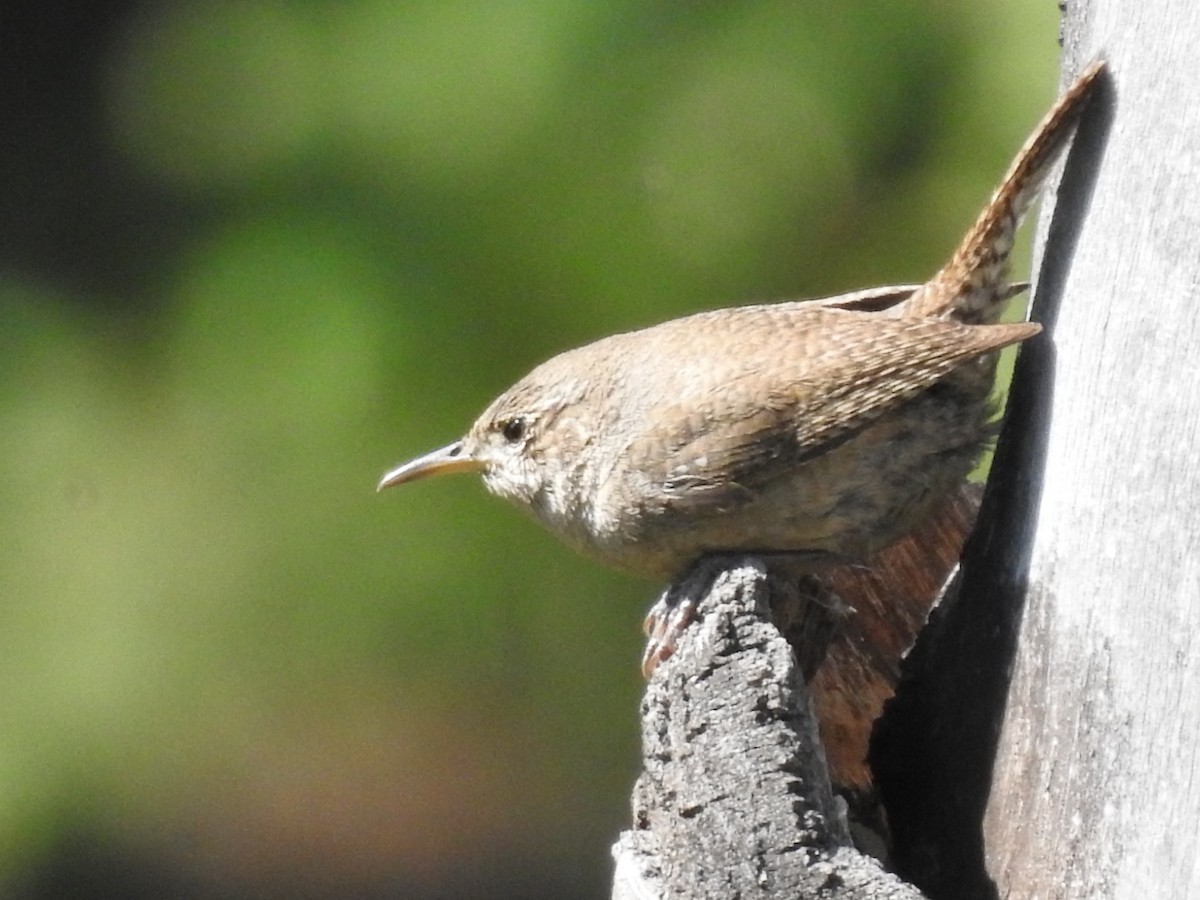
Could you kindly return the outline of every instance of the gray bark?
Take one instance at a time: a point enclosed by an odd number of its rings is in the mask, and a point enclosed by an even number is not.
[[[624,833],[614,849],[617,865],[613,896],[625,900],[716,898],[821,897],[830,900],[917,900],[923,895],[882,871],[876,862],[851,848],[841,804],[832,794],[815,719],[799,666],[789,645],[771,622],[768,602],[771,582],[761,562],[747,560],[726,566],[703,566],[678,589],[699,597],[699,619],[686,629],[673,656],[661,664],[648,687],[642,710],[643,772],[634,791],[634,830]]]

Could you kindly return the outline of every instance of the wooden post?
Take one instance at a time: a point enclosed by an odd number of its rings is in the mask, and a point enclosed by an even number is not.
[[[842,804],[832,794],[815,718],[795,654],[770,619],[771,580],[761,562],[749,559],[724,565],[702,566],[677,589],[696,597],[701,617],[684,632],[675,654],[660,666],[648,688],[642,709],[643,771],[634,792],[634,829],[624,833],[613,851],[617,862],[613,896],[617,900],[725,900],[733,898],[821,897],[830,900],[920,900],[921,895],[851,847]]]
[[[1200,895],[1200,514],[1200,88],[1193,53],[1200,40],[1200,7],[1188,0],[1148,0],[1134,4],[1074,0],[1066,7],[1064,80],[1097,54],[1109,60],[1110,79],[1085,116],[1056,195],[1048,198],[1040,226],[1034,313],[1047,332],[1022,351],[1013,391],[1013,411],[977,528],[966,553],[958,598],[941,615],[914,655],[911,682],[887,717],[873,755],[892,823],[898,868],[932,897],[1068,900],[1192,900]]]
[[[1100,52],[1111,61],[1111,86],[1084,135],[1077,177],[1064,185],[1063,200],[1071,205],[1042,229],[1044,258],[1037,301],[1053,325],[1053,387],[1046,395],[1045,463],[1029,561],[1026,601],[984,830],[988,869],[1005,897],[1191,900],[1200,896],[1200,503],[1200,85],[1194,51],[1200,40],[1200,7],[1189,0],[1148,0],[1134,4],[1096,0],[1067,8],[1068,58],[1073,66]]]

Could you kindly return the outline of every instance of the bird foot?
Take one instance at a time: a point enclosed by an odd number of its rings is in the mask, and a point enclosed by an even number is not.
[[[647,613],[642,627],[647,640],[641,663],[643,676],[649,679],[659,664],[672,655],[683,632],[698,617],[698,604],[720,571],[735,562],[749,557],[761,559],[777,574],[792,578],[795,573],[807,573],[838,565],[856,564],[849,558],[822,551],[801,551],[789,550],[742,553],[711,553],[701,558],[683,578],[666,588]]]
[[[673,654],[679,637],[685,629],[696,617],[697,602],[694,594],[678,594],[673,586],[667,588],[649,610],[643,624],[643,630],[647,640],[641,663],[641,670],[644,677],[650,679],[658,664]]]

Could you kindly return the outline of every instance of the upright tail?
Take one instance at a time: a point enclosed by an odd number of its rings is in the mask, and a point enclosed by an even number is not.
[[[1094,60],[1079,76],[1048,112],[1022,148],[989,203],[948,262],[935,276],[910,296],[900,314],[907,317],[949,318],[969,325],[996,322],[1010,293],[1008,279],[1010,255],[1018,225],[1044,182],[1055,160],[1069,141],[1105,67],[1104,60]]]

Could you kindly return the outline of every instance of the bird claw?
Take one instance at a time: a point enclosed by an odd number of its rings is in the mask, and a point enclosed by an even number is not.
[[[673,654],[679,637],[685,629],[696,617],[696,600],[689,595],[679,596],[668,588],[649,610],[643,625],[643,630],[648,639],[642,658],[641,669],[644,677],[650,678],[658,665]]]

